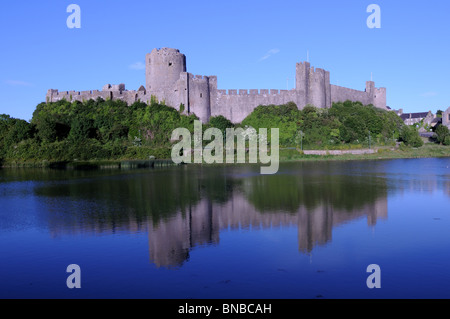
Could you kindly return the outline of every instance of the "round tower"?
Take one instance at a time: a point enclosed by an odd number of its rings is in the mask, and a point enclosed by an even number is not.
[[[173,89],[176,82],[180,77],[180,72],[186,72],[186,58],[184,54],[180,53],[178,49],[165,48],[153,49],[152,52],[146,55],[146,90],[151,93],[166,92]]]

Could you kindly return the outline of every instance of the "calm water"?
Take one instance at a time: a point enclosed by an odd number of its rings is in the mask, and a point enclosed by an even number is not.
[[[0,170],[0,298],[450,298],[450,159],[410,159],[404,160],[318,163],[282,163],[278,175],[260,176],[259,166],[243,165],[217,166],[187,166],[156,170],[108,171]],[[81,266],[81,289],[68,289],[66,268],[70,263]],[[366,267],[377,263],[381,268],[381,289],[368,289]]]

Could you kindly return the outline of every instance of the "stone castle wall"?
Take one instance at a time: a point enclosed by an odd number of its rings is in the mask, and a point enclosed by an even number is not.
[[[333,102],[342,102],[348,100],[361,102],[365,105],[372,104],[379,108],[386,109],[386,88],[375,88],[375,83],[371,81],[366,82],[366,90],[362,91],[351,89],[330,84],[330,73],[323,69],[311,67],[309,62],[297,63],[296,68],[296,88],[291,90],[263,89],[232,89],[226,90],[218,89],[217,82],[217,76],[208,76],[196,75],[186,72],[186,56],[176,49],[162,48],[152,50],[152,52],[146,55],[146,84],[136,91],[127,91],[124,84],[103,86],[102,91],[68,91],[48,90],[46,98],[47,102],[55,102],[62,99],[70,101],[82,101],[99,98],[121,100],[129,104],[139,101],[146,103],[150,103],[152,96],[161,102],[178,109],[183,104],[186,113],[194,113],[204,124],[212,116],[222,115],[235,123],[239,123],[259,105],[277,105],[294,102],[300,110],[308,104],[321,108],[330,108]]]

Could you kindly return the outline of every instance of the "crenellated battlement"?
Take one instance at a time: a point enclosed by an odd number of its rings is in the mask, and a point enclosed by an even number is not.
[[[311,66],[309,62],[300,62],[296,63],[296,65],[297,70],[299,68],[308,69],[310,73],[320,73],[327,72],[327,71],[321,68],[316,68],[313,66]]]
[[[96,100],[97,98],[101,98],[105,100],[112,99],[122,100],[130,105],[137,101],[145,102],[146,103],[151,101],[151,95],[144,90],[124,90],[126,91],[104,90],[100,91],[98,90],[76,91],[61,91],[53,89],[49,89],[47,93],[46,98],[47,102],[56,102],[64,99],[70,102],[77,101],[81,102],[91,100],[89,99]]]
[[[193,74],[192,79],[197,80],[207,80],[208,78],[207,76],[199,75],[194,75]]]
[[[180,54],[180,53],[179,49],[169,48],[163,47],[165,48],[154,48],[151,52],[150,54],[158,54],[163,55]]]
[[[227,90],[223,89],[220,89],[216,90],[217,94],[221,96],[226,95],[249,95],[253,96],[258,95],[264,96],[271,95],[290,94],[294,93],[295,90],[290,90],[268,89],[229,89]]]
[[[188,74],[188,79],[195,83],[201,83],[206,84],[204,83],[209,83],[210,78],[208,76],[200,75],[196,75],[189,73]]]

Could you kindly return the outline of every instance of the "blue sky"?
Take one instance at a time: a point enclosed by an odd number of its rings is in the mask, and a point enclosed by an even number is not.
[[[446,109],[450,104],[450,1],[317,0],[313,1],[291,0],[189,1],[129,1],[77,0],[25,1],[6,1],[0,9],[1,50],[0,69],[0,112],[29,121],[37,104],[44,101],[47,89],[78,90],[101,89],[104,84],[126,83],[127,89],[137,89],[146,82],[143,66],[145,55],[154,48],[165,47],[177,48],[187,56],[187,71],[194,74],[218,75],[218,89],[285,89],[294,87],[295,63],[307,60],[307,51],[312,65],[330,71],[332,84],[363,90],[372,73],[376,87],[387,87],[387,104],[395,109],[403,108],[405,112],[413,112]],[[69,14],[66,9],[73,2],[81,7],[81,29],[69,29],[65,23]],[[373,3],[381,7],[381,29],[369,29],[365,23],[369,15],[365,9]]]

